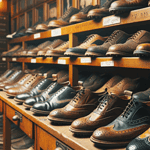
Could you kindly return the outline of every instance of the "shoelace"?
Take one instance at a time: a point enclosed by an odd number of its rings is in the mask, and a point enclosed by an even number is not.
[[[74,98],[71,100],[76,103],[85,93],[85,89],[83,88],[82,90],[78,91],[76,92],[78,92]]]
[[[67,17],[70,12],[72,8],[73,7],[70,7],[61,18],[64,19]]]
[[[66,89],[66,87],[63,87],[57,91],[54,95],[55,96],[59,95],[59,93],[60,93]]]
[[[113,32],[107,39],[104,43],[106,43],[112,41],[120,32],[120,30],[117,30]]]
[[[68,41],[63,43],[58,47],[56,48],[63,47],[70,42]]]
[[[96,35],[97,34],[92,34],[87,37],[87,39],[79,46],[83,45],[81,46],[86,45],[88,44],[86,43],[90,43],[90,42]]]
[[[128,40],[133,39],[134,40],[135,39],[141,34],[142,30],[139,31],[134,34],[129,38],[128,39]]]
[[[27,78],[31,75],[28,75],[26,76],[21,80],[18,82],[20,83],[24,82],[26,79]]]
[[[109,8],[111,4],[112,1],[113,3],[113,0],[107,0],[102,6],[102,7],[107,8]]]
[[[86,7],[85,7],[80,10],[80,12],[84,12],[82,13],[87,14],[91,7],[92,9],[93,7],[94,6],[90,5]]]
[[[35,75],[32,79],[28,81],[27,85],[30,84],[32,84],[38,75]]]
[[[51,83],[49,87],[48,86],[47,90],[44,91],[44,94],[48,94],[51,90],[56,84],[56,82],[52,83]]]

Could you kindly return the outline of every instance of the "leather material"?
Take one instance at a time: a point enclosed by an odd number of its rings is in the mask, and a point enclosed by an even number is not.
[[[113,145],[111,145],[112,147],[116,146],[117,143],[119,147],[120,146],[124,146],[126,145],[132,140],[136,137],[141,134],[145,131],[150,127],[150,111],[148,107],[144,104],[135,100],[136,99],[132,99],[122,114],[118,117],[111,123],[108,125],[104,127],[101,127],[94,131],[93,136],[92,134],[91,140],[96,143],[103,144],[104,141],[106,146],[107,145],[111,143]]]
[[[17,33],[13,35],[13,38],[18,37],[20,32],[26,28],[23,26],[22,26],[15,32]]]
[[[87,116],[77,119],[71,124],[70,131],[74,132],[72,133],[84,134],[84,133],[88,134],[92,134],[93,131],[99,127],[105,126],[106,125],[110,123],[115,119],[122,113],[126,106],[129,101],[130,98],[124,96],[120,97],[117,97],[117,96],[113,94],[108,94],[106,91],[106,93],[102,95],[99,99],[99,103],[100,102],[96,109]]]
[[[4,81],[13,73],[14,73],[15,70],[13,69],[9,70],[9,69],[5,71],[0,77],[0,82]]]
[[[102,45],[94,46],[92,46],[88,48],[86,53],[85,54],[85,55],[92,56],[105,56],[107,51],[108,51],[109,47],[115,44],[122,43],[127,42],[125,41],[129,38],[129,34],[126,33],[120,30],[115,30]]]
[[[133,56],[133,53],[137,46],[142,43],[149,43],[150,41],[150,32],[143,30],[141,30],[137,32],[131,37],[123,44],[116,44],[111,46],[106,54],[108,56],[112,55],[111,56],[115,55],[116,57],[116,55],[121,56]]]
[[[71,48],[67,49],[67,51],[63,54],[68,55],[80,56],[84,56],[84,55],[88,48],[92,46],[96,46],[98,43],[99,45],[103,44],[103,43],[105,40],[105,38],[100,36],[101,35],[95,34],[91,34],[93,35],[88,36],[86,40],[81,44],[78,46]]]
[[[76,91],[70,87],[68,86],[64,86],[55,93],[48,99],[46,100],[48,101],[43,102],[39,102],[34,104],[32,108],[30,110],[37,114],[50,114],[48,113],[54,109],[59,108],[61,108],[68,104],[72,98],[76,95]]]
[[[67,124],[65,123],[70,123],[74,120],[81,117],[88,115],[89,113],[95,109],[98,103],[98,96],[94,94],[88,89],[81,89],[76,95],[65,107],[51,111],[48,117],[49,119],[50,120],[54,122],[61,122]]]

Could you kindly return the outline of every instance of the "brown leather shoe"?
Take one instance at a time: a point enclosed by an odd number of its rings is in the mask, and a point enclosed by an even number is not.
[[[150,55],[150,43],[145,43],[141,44],[137,46],[135,51],[133,53],[134,56],[147,57],[149,57]]]
[[[137,32],[131,37],[123,44],[116,44],[111,46],[106,54],[106,56],[133,56],[133,53],[136,48],[139,44],[145,43],[149,43],[150,41],[150,32],[143,30],[141,30]]]
[[[93,18],[94,19],[99,18],[100,19],[106,16],[109,16],[110,15],[109,10],[109,8],[112,2],[117,1],[115,0],[107,0],[103,5],[101,8],[90,10],[87,16],[89,18]]]
[[[6,93],[7,93],[8,96],[16,96],[16,95],[28,92],[29,90],[35,86],[38,81],[42,78],[45,78],[42,76],[38,76],[40,75],[36,74],[34,75],[27,81],[21,86],[13,88],[8,89]]]
[[[150,6],[150,0],[148,2],[148,6]]]
[[[110,7],[109,9],[110,13],[115,14],[119,14],[130,11],[136,9],[143,8],[141,7],[146,7],[148,3],[148,0],[118,0],[114,2],[113,2]]]
[[[69,48],[69,41],[65,42],[64,42],[59,46],[54,49],[50,50],[48,50],[45,55],[46,56],[59,56],[57,57],[62,56],[64,56],[64,52]]]
[[[52,44],[52,42],[51,41],[47,41],[43,43],[38,46],[37,47],[33,49],[28,51],[26,55],[27,56],[32,56],[30,57],[37,56],[38,51],[39,51]]]
[[[75,23],[82,22],[88,20],[88,19],[87,15],[90,10],[95,9],[100,7],[98,5],[94,6],[93,5],[89,5],[80,10],[80,12],[76,14],[71,17],[69,22],[71,23]]]
[[[74,120],[80,117],[82,117],[89,114],[89,113],[95,109],[98,103],[98,97],[97,95],[92,93],[89,89],[81,89],[76,95],[65,107],[58,109],[53,110],[49,115],[48,117],[49,119],[50,120],[54,122],[64,123],[66,124],[70,123]]]
[[[67,11],[66,11],[64,15],[57,20],[50,21],[48,25],[49,28],[55,28],[69,25],[69,21],[71,16],[79,12],[79,10],[78,9],[73,7],[69,7]]]
[[[48,51],[54,49],[63,43],[64,41],[60,39],[57,39],[53,41],[50,45],[46,47],[42,50],[38,51],[37,56],[46,56],[45,53],[46,55]]]

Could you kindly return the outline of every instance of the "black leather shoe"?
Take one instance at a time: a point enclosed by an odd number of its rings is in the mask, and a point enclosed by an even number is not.
[[[35,113],[38,114],[43,114],[48,115],[52,110],[57,108],[61,108],[68,104],[72,98],[76,95],[77,92],[72,88],[69,86],[64,86],[51,96],[47,101],[43,102],[39,102],[33,105],[33,106],[30,110]]]

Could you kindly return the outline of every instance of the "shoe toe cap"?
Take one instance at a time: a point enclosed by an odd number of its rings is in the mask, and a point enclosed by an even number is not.
[[[26,93],[22,94],[20,94],[16,96],[17,99],[24,100],[30,97],[30,95]]]
[[[29,98],[25,100],[25,104],[28,105],[33,106],[36,102],[35,98],[31,97],[33,98]]]
[[[36,102],[33,106],[33,109],[40,110],[46,111],[45,110],[47,109],[45,103],[41,102],[37,103]]]

